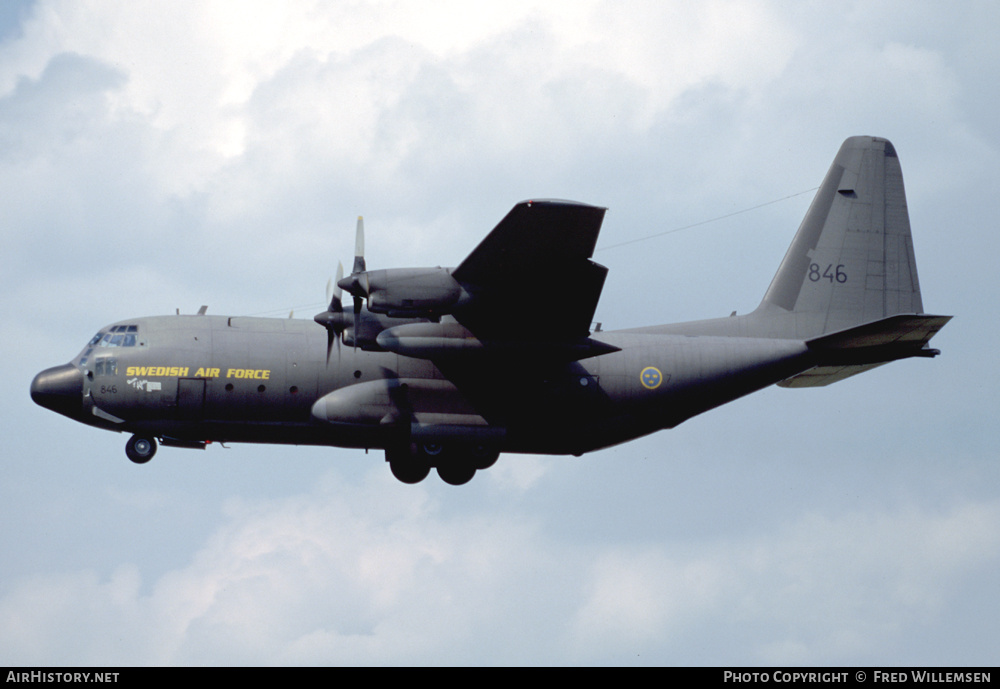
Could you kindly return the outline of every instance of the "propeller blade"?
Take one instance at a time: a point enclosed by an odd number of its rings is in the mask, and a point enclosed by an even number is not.
[[[342,289],[338,283],[343,279],[343,263],[338,261],[338,267],[336,275],[336,282],[330,281],[327,285],[327,299],[329,306],[327,310],[338,313],[343,311],[342,298]]]
[[[342,294],[342,288],[337,284],[334,288],[333,298],[331,301],[331,310],[335,310],[339,313],[343,313]],[[336,339],[336,343],[338,354],[338,363],[340,360],[340,356],[341,342],[344,336],[344,328],[342,326]],[[337,283],[343,278],[344,272],[344,267],[342,262],[338,260],[338,265],[336,273],[336,281]]]
[[[343,314],[342,289],[332,278],[327,283],[326,292],[328,307],[327,311],[316,316],[315,320],[324,326],[327,331],[326,363],[328,367],[334,342],[336,341],[339,360],[340,347],[346,325],[342,316],[334,318],[332,314]],[[343,279],[344,268],[342,262],[338,261],[336,277],[337,282]]]
[[[355,256],[352,274],[363,273],[366,269],[366,265],[364,257],[364,224],[363,217],[359,216],[357,221],[356,234],[356,239]]]
[[[354,348],[356,352],[359,336],[359,316],[361,312],[362,304],[362,298],[355,296],[353,302],[353,334]]]

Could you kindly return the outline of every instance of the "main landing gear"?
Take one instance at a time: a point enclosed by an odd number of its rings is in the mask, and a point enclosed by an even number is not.
[[[500,454],[498,450],[482,446],[426,444],[409,443],[386,448],[386,459],[394,476],[402,482],[409,484],[419,483],[428,476],[432,468],[436,468],[439,478],[451,485],[462,485],[469,482],[478,470],[488,469],[495,464]],[[157,441],[154,437],[137,434],[131,437],[126,445],[126,454],[131,461],[137,464],[144,464],[150,461],[157,452]],[[167,438],[163,444],[205,448],[203,443],[184,443]]]
[[[131,437],[126,445],[126,454],[131,461],[138,464],[143,464],[149,462],[153,457],[157,450],[157,444],[155,438],[136,434]]]
[[[440,479],[451,485],[462,485],[470,481],[478,470],[490,468],[499,458],[499,451],[480,446],[476,447],[410,443],[409,445],[386,448],[386,459],[394,476],[400,481],[410,484],[418,483],[428,476],[431,468],[436,468]]]

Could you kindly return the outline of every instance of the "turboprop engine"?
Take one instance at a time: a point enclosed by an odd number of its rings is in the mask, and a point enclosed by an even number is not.
[[[470,295],[458,281],[454,279],[448,269],[438,267],[434,268],[414,268],[392,269],[358,272],[340,280],[337,285],[354,296],[367,298],[369,311],[397,317],[438,316],[448,314],[469,301]]]

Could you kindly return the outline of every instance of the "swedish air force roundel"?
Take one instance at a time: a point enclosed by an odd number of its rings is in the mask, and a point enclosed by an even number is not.
[[[640,374],[640,383],[647,389],[653,390],[660,386],[663,380],[663,377],[660,371],[655,367],[650,366],[643,369]]]

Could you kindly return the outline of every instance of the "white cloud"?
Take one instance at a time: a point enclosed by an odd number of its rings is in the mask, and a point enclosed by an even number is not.
[[[911,627],[932,629],[969,575],[993,568],[1000,554],[1000,504],[974,502],[942,513],[907,509],[835,516],[809,516],[774,532],[758,533],[743,541],[645,543],[627,548],[586,539],[573,545],[547,537],[534,522],[483,509],[446,516],[442,502],[420,487],[400,487],[384,476],[354,486],[331,474],[317,490],[283,499],[243,500],[230,503],[225,520],[184,564],[147,583],[135,564],[119,565],[106,580],[89,570],[19,582],[0,598],[0,645],[5,663],[34,664],[56,657],[69,664],[332,663],[626,662],[636,652],[648,662],[774,662],[836,663],[859,657],[874,661]],[[727,627],[728,649],[716,655],[698,645],[717,626]]]
[[[268,164],[287,174],[306,155],[332,159],[349,175],[393,167],[430,143],[434,155],[505,155],[534,146],[550,146],[552,156],[568,155],[583,137],[599,136],[610,126],[646,129],[686,89],[707,81],[744,89],[774,79],[789,58],[795,41],[776,13],[763,3],[712,2],[706,9],[635,2],[625,13],[617,3],[552,3],[435,4],[434,8],[406,2],[339,5],[209,2],[160,4],[69,2],[41,2],[23,37],[5,48],[0,83],[8,94],[20,83],[40,80],[52,59],[65,52],[81,55],[123,75],[125,82],[109,93],[111,116],[117,120],[141,119],[150,129],[159,182],[172,192],[203,188],[233,159],[268,142]],[[623,96],[627,105],[613,121],[594,116]],[[261,101],[271,116],[264,120],[247,107]],[[385,183],[385,171],[372,181]]]

